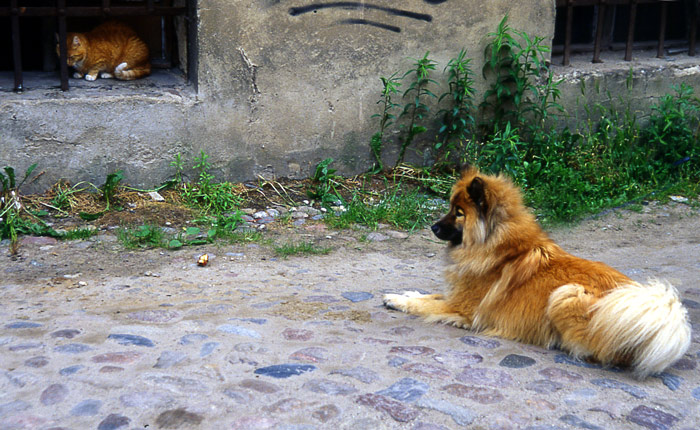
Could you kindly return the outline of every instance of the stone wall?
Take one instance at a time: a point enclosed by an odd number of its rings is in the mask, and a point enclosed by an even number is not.
[[[507,12],[511,27],[541,36],[550,44],[554,29],[554,0],[491,0],[486,2],[461,0],[358,1],[355,8],[337,7],[337,2],[315,2],[311,0],[198,0],[198,80],[196,88],[180,83],[162,84],[157,75],[140,82],[71,82],[71,91],[64,93],[52,87],[30,88],[16,95],[0,84],[0,165],[10,165],[21,171],[34,162],[46,173],[32,186],[35,190],[48,187],[60,178],[102,184],[107,174],[123,168],[128,184],[144,187],[156,186],[175,172],[170,164],[179,152],[189,167],[200,150],[208,154],[218,180],[242,181],[263,177],[308,177],[318,162],[330,156],[341,174],[364,172],[372,163],[368,142],[376,127],[377,102],[382,87],[379,77],[410,69],[412,58],[420,58],[427,50],[438,63],[439,72],[463,48],[467,48],[475,73],[480,74],[486,34],[493,31]],[[663,80],[658,83],[660,94],[667,92]],[[576,77],[570,77],[572,92],[577,88]]]

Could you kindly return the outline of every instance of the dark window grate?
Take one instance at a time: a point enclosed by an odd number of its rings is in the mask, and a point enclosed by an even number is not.
[[[193,55],[196,51],[195,36],[196,28],[194,22],[190,17],[194,15],[194,0],[187,0],[188,6],[174,6],[172,0],[101,0],[101,6],[66,6],[66,0],[47,1],[42,4],[55,4],[51,6],[35,6],[25,5],[19,0],[10,0],[10,6],[0,7],[0,16],[10,17],[14,72],[14,91],[20,91],[24,90],[22,71],[22,52],[20,40],[20,27],[23,17],[53,17],[57,19],[59,40],[66,40],[67,29],[66,22],[67,17],[100,17],[105,18],[135,16],[185,17],[188,23],[187,28],[188,58],[188,68],[194,68]],[[69,89],[68,80],[67,53],[66,45],[61,42],[59,56],[60,82],[61,89],[65,91]],[[190,72],[187,78],[191,80]],[[27,2],[36,4],[38,2]]]
[[[556,0],[557,14],[564,14],[556,22],[554,51],[563,53],[562,65],[569,65],[572,51],[593,52],[592,63],[602,62],[600,55],[602,49],[615,49],[620,47],[622,43],[613,43],[613,31],[615,24],[611,19],[612,14],[617,11],[623,12],[620,15],[626,18],[626,26],[624,34],[624,61],[632,61],[632,49],[636,46],[656,46],[658,58],[663,58],[667,42],[666,37],[669,20],[669,6],[673,6],[676,11],[681,11],[686,19],[681,23],[683,27],[683,44],[687,43],[689,56],[695,55],[696,38],[700,0]],[[658,31],[655,35],[654,40],[635,43],[635,36],[640,18],[647,22],[656,21],[654,25]],[[579,30],[594,29],[595,33],[590,42],[574,44],[572,40],[572,34],[577,25]],[[579,14],[577,23],[573,20],[575,13]],[[640,7],[645,7],[644,14],[640,15]],[[674,20],[673,24],[678,24],[678,20]],[[560,40],[557,44],[557,34]]]

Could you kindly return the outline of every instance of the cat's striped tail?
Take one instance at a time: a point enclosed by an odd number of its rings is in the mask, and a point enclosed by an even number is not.
[[[147,76],[151,73],[151,67],[150,63],[132,68],[130,68],[126,62],[122,62],[116,67],[114,71],[114,75],[116,79],[125,80],[132,80]]]

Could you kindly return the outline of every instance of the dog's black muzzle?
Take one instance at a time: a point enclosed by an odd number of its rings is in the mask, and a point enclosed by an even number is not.
[[[462,240],[462,233],[461,229],[456,228],[452,223],[445,222],[444,220],[440,220],[431,227],[431,229],[437,238],[442,240],[449,241],[453,245],[457,245],[461,244]]]

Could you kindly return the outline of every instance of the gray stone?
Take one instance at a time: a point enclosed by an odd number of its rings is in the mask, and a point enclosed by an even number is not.
[[[70,410],[70,415],[75,416],[92,416],[97,415],[103,403],[99,400],[93,399],[88,399],[80,402],[75,407]]]
[[[665,412],[642,405],[641,405],[634,408],[627,417],[627,420],[634,423],[652,430],[666,430],[672,428],[679,419],[679,418]]]
[[[421,408],[431,409],[442,413],[448,415],[453,419],[455,423],[461,426],[468,426],[475,420],[476,414],[461,405],[456,405],[447,401],[425,397],[422,397],[416,401],[415,405]]]
[[[303,388],[309,391],[331,395],[348,395],[357,392],[357,390],[354,386],[326,379],[312,379],[303,384]]]
[[[110,414],[100,422],[97,428],[99,430],[116,430],[123,427],[127,426],[131,423],[131,419],[125,416],[117,414]]]
[[[254,373],[273,377],[274,378],[287,378],[316,370],[316,366],[305,364],[281,364],[279,365],[267,366],[267,367],[256,369]]]
[[[16,400],[6,403],[0,405],[0,418],[13,413],[24,411],[31,408],[31,404],[25,401],[21,400]]]
[[[88,345],[79,343],[70,343],[72,344],[61,345],[54,348],[55,353],[56,352],[68,354],[78,354],[93,350],[93,348]]]
[[[477,347],[488,349],[493,349],[498,347],[502,344],[497,340],[489,338],[483,338],[475,336],[465,336],[458,339],[467,345]]]
[[[163,351],[158,359],[156,363],[153,367],[156,368],[162,368],[162,369],[171,367],[183,361],[187,358],[187,355],[181,352],[177,351]]]
[[[200,357],[202,358],[207,356],[211,354],[220,344],[219,342],[206,342],[208,343],[203,344],[200,350]]]
[[[196,413],[190,412],[183,408],[179,408],[177,409],[165,411],[158,415],[156,419],[156,425],[160,428],[165,428],[169,429],[174,428],[189,428],[200,425],[204,418],[204,417]]]
[[[191,333],[193,334],[188,334],[181,337],[180,340],[180,344],[184,345],[188,345],[201,342],[209,337],[205,334],[199,333]]]
[[[575,415],[569,414],[560,417],[560,421],[561,421],[567,424],[575,427],[593,430],[603,430],[603,427],[598,426],[587,422],[580,418]]]
[[[345,292],[341,294],[341,296],[348,300],[349,300],[354,303],[365,301],[373,298],[375,296],[374,295],[368,292]]]
[[[154,347],[155,343],[151,340],[142,336],[129,334],[109,334],[108,339],[114,340],[118,343],[122,345],[129,345],[150,347]]]
[[[48,406],[56,404],[61,402],[65,399],[68,394],[68,388],[61,384],[51,384],[41,393],[40,397],[40,401],[43,405]]]
[[[381,379],[378,373],[370,369],[360,366],[354,368],[348,369],[342,369],[331,371],[331,374],[338,374],[349,377],[353,378],[367,384],[375,382]]]
[[[403,378],[387,388],[376,393],[383,396],[390,397],[396,400],[408,402],[414,402],[426,393],[429,389],[429,385],[411,378]]]
[[[387,413],[395,420],[399,422],[409,422],[415,419],[419,413],[417,409],[413,407],[387,397],[377,394],[368,393],[357,397],[356,402],[359,404],[371,407],[379,411]]]
[[[529,357],[516,354],[510,354],[502,359],[499,365],[503,367],[512,368],[522,368],[531,366],[535,364],[535,360]]]
[[[224,324],[217,327],[217,330],[227,333],[233,334],[246,337],[255,338],[261,338],[262,336],[257,331],[243,327],[235,325],[229,324]]]
[[[497,390],[491,388],[485,387],[468,386],[460,384],[451,384],[440,388],[444,391],[450,394],[460,397],[467,398],[482,404],[489,404],[498,403],[504,400],[503,395]]]
[[[638,399],[642,399],[648,396],[646,392],[640,388],[632,386],[626,383],[611,379],[607,378],[602,378],[598,379],[594,379],[590,381],[594,385],[610,389],[618,389],[623,391]]]

